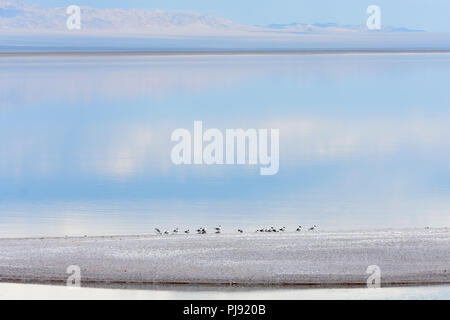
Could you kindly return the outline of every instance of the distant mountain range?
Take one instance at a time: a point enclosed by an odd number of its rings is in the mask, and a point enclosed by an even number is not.
[[[340,25],[336,23],[315,23],[311,24],[299,23],[292,23],[288,24],[271,24],[264,27],[275,30],[281,30],[287,32],[304,33],[345,32],[364,32],[369,31],[365,25]],[[386,26],[382,26],[380,32],[424,32],[424,30],[418,30],[399,27]]]
[[[81,7],[82,13],[82,29],[78,31],[70,31],[79,34],[89,34],[115,36],[122,34],[141,36],[170,35],[222,35],[226,36],[241,35],[258,35],[283,33],[287,34],[298,33],[314,34],[319,33],[342,33],[369,32],[365,26],[343,25],[332,23],[322,23],[306,24],[302,23],[280,24],[274,24],[266,26],[249,26],[238,24],[226,19],[198,13],[171,11],[128,9],[99,9],[88,7]],[[59,34],[68,32],[66,25],[67,16],[65,7],[47,8],[37,5],[26,4],[16,0],[0,0],[0,34],[18,33]],[[403,28],[385,27],[380,32],[415,32],[420,31]]]

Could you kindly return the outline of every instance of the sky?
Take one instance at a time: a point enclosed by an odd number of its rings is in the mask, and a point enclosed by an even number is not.
[[[229,19],[234,22],[249,25],[265,25],[275,23],[282,23],[301,22],[305,23],[324,22],[333,22],[341,24],[364,24],[367,18],[366,8],[373,4],[380,6],[382,13],[382,23],[388,25],[418,29],[434,32],[450,32],[450,0],[343,0],[339,1],[333,0],[252,0],[239,1],[235,0],[218,1],[204,0],[127,0],[24,0],[23,2],[52,7],[71,5],[89,6],[99,8],[129,8],[189,11],[208,14]]]

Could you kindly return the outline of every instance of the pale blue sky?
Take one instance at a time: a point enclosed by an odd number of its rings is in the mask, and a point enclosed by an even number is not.
[[[232,0],[215,1],[207,0],[130,0],[126,1],[121,0],[25,0],[23,2],[39,4],[46,6],[63,6],[73,4],[102,8],[118,7],[123,8],[157,9],[168,10],[184,10],[202,13],[206,13],[230,19],[238,23],[253,25],[262,25],[278,23],[303,22],[307,23],[322,22],[334,22],[342,24],[364,24],[367,17],[365,11],[368,5],[375,4],[381,6],[383,24],[388,25],[420,29],[435,32],[450,32],[450,1],[446,0],[343,0],[249,0],[242,1]]]

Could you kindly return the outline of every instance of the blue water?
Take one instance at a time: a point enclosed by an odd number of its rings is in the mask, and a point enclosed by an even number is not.
[[[450,225],[450,95],[448,79],[450,72],[450,54],[349,54],[345,55],[290,55],[220,56],[0,58],[0,237],[63,235],[148,233],[157,228],[213,226],[253,228],[273,225],[294,228],[298,225],[318,225],[322,229],[360,229],[396,227],[441,227]],[[280,171],[274,176],[259,176],[259,166],[250,165],[176,166],[171,162],[170,153],[174,143],[170,141],[171,132],[179,127],[193,130],[194,120],[202,120],[205,128],[280,128]]]
[[[277,289],[269,288],[258,289],[244,288],[226,288],[222,287],[212,288],[190,287],[176,288],[148,288],[144,290],[122,289],[72,288],[60,286],[54,286],[0,283],[0,299],[115,299],[139,299],[178,300],[303,300],[312,300],[316,299],[333,300],[448,300],[450,296],[450,285],[392,287],[372,288],[322,288],[318,289],[290,288]]]

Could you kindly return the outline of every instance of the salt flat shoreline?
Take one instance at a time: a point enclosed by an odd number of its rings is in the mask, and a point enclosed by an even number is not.
[[[204,50],[184,50],[150,51],[144,50],[128,51],[98,50],[88,51],[90,50],[70,51],[6,51],[0,52],[0,58],[21,58],[32,57],[30,58],[43,57],[61,58],[70,57],[109,57],[132,56],[152,57],[153,56],[217,56],[262,55],[334,55],[357,54],[449,54],[450,50],[441,49],[419,50],[374,50],[370,49],[340,50],[330,50],[324,49],[322,50]]]
[[[104,287],[118,285],[204,285],[227,286],[233,285],[254,286],[287,286],[291,285],[336,287],[365,285],[368,275],[365,271],[370,264],[380,266],[382,286],[445,284],[450,283],[450,229],[416,230],[403,230],[335,232],[315,232],[263,234],[258,233],[240,234],[173,235],[165,236],[150,235],[90,237],[0,239],[0,278],[2,282],[51,283],[64,284],[69,276],[66,272],[68,265],[77,265],[81,268],[81,284]]]

